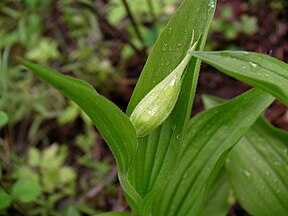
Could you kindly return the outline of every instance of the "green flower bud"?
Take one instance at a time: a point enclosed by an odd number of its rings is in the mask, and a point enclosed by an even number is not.
[[[182,79],[184,71],[192,56],[189,52],[193,51],[198,43],[196,41],[189,50],[184,58],[178,66],[163,80],[158,84],[141,100],[132,113],[130,117],[131,122],[133,123],[136,129],[138,137],[142,137],[148,135],[152,130],[156,128],[164,122],[168,117],[171,113],[178,99],[179,94],[181,89]]]

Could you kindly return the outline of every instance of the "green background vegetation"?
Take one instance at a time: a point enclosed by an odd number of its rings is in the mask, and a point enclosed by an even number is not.
[[[39,80],[16,62],[15,57],[20,56],[31,61],[54,68],[62,73],[86,80],[101,93],[116,103],[121,109],[125,109],[140,72],[153,45],[169,19],[181,2],[177,0],[161,1],[144,0],[126,1],[112,0],[108,1],[70,0],[53,1],[49,0],[1,0],[0,5],[0,105],[0,215],[90,215],[111,210],[123,211],[129,209],[117,179],[117,173],[114,160],[103,140],[86,115],[73,103],[64,98],[60,93]],[[287,33],[282,31],[287,28],[287,2],[283,0],[267,0],[263,6],[263,1],[254,1],[236,1],[235,5],[226,1],[220,1],[215,18],[212,23],[206,50],[229,49],[244,49],[266,53],[273,49],[273,55],[287,62]],[[261,19],[269,13],[274,22],[272,27],[268,20]],[[259,7],[263,7],[264,13],[259,11]],[[162,61],[158,64],[170,64]]]

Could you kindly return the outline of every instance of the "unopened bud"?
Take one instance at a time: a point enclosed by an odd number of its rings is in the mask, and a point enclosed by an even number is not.
[[[197,43],[196,41],[189,50],[184,58],[178,66],[163,80],[158,84],[141,100],[132,113],[130,117],[131,122],[133,123],[136,129],[138,137],[142,137],[147,135],[153,130],[162,124],[168,117],[171,113],[178,99],[180,93],[182,81],[183,73],[191,58],[191,54],[189,52],[195,50]]]

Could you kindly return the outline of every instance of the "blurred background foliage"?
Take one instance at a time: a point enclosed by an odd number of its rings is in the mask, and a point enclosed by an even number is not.
[[[102,139],[85,114],[73,103],[68,101],[58,92],[39,80],[17,63],[16,57],[20,56],[32,61],[54,68],[62,73],[84,79],[93,85],[99,92],[115,102],[121,109],[125,109],[131,93],[147,57],[164,26],[180,4],[182,0],[57,0],[0,0],[0,140],[0,215],[89,215],[110,210],[121,211],[129,209],[126,203],[118,182],[114,159]],[[288,45],[287,24],[288,4],[287,0],[262,0],[230,1],[220,0],[215,19],[212,24],[206,50],[227,49],[243,49],[266,53],[287,61]],[[233,83],[230,79],[222,75],[211,76],[207,67],[208,73],[201,75],[198,92],[222,95],[223,89],[217,89],[222,80]],[[223,96],[227,98],[234,96],[234,92]],[[196,113],[200,106],[196,100]]]

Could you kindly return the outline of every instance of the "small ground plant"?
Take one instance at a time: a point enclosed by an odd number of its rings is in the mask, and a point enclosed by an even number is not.
[[[230,205],[237,200],[246,211],[255,216],[288,215],[288,133],[270,125],[261,115],[276,98],[288,106],[288,64],[266,55],[251,52],[235,51],[203,52],[210,23],[215,12],[216,0],[185,0],[165,28],[151,52],[130,100],[126,113],[122,112],[117,106],[96,92],[94,88],[85,82],[56,72],[50,69],[23,60],[19,61],[41,78],[55,87],[84,110],[101,133],[114,155],[118,166],[119,179],[133,213],[106,213],[102,215],[141,215],[170,216],[226,215]],[[229,75],[251,85],[255,88],[225,103],[217,98],[205,96],[204,100],[207,110],[190,119],[190,114],[197,84],[201,60]],[[227,202],[232,187],[235,198]]]

